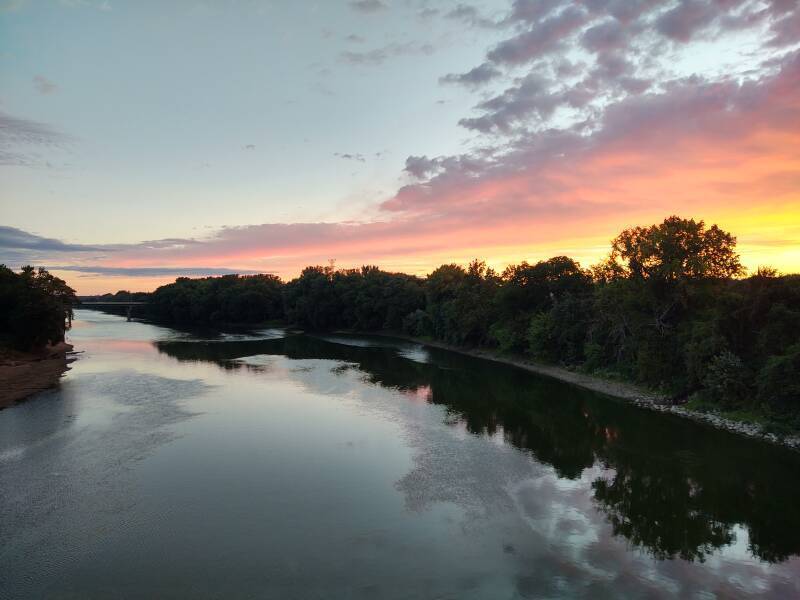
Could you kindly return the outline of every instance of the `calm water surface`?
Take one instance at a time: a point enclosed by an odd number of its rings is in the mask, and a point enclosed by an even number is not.
[[[663,415],[658,415],[511,368],[409,343],[353,336],[310,337],[269,330],[233,335],[192,335],[90,311],[81,311],[70,339],[83,353],[58,388],[0,413],[0,598],[312,598],[416,599],[800,597],[800,455]]]

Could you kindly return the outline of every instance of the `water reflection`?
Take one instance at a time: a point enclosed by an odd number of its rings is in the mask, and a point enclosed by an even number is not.
[[[257,373],[270,370],[270,356],[283,355],[295,360],[322,359],[337,361],[340,376],[355,369],[363,381],[401,391],[415,401],[423,401],[446,408],[447,422],[476,435],[497,438],[524,451],[541,463],[551,466],[563,482],[590,477],[594,505],[611,525],[613,533],[660,560],[676,558],[702,562],[721,548],[737,543],[737,532],[746,532],[749,555],[766,562],[780,562],[800,552],[800,459],[792,452],[738,437],[666,415],[657,415],[506,366],[404,342],[364,337],[317,338],[300,334],[264,340],[247,339],[223,342],[162,340],[154,343],[160,352],[182,361],[211,361],[226,369],[245,369]],[[453,499],[453,493],[432,496]],[[407,493],[414,486],[399,484]],[[421,500],[411,498],[410,505],[417,506]]]

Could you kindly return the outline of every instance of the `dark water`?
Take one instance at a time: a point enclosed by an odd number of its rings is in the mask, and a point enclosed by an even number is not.
[[[414,599],[800,597],[800,455],[630,406],[504,366],[411,344],[376,338],[285,336],[278,330],[245,335],[193,336],[100,313],[83,311],[70,338],[84,353],[59,388],[0,413],[0,598],[381,598]]]

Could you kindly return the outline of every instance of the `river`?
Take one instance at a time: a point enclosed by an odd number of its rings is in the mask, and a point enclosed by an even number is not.
[[[82,353],[58,387],[0,413],[0,598],[135,598],[416,599],[800,597],[800,454],[664,414],[658,414],[507,366],[407,342],[360,336],[291,335],[276,329],[230,334],[180,332],[95,311],[79,311],[68,340]]]

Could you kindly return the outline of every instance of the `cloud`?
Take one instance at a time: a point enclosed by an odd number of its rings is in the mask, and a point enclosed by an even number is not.
[[[362,154],[356,153],[355,154],[351,153],[339,153],[337,152],[332,155],[347,160],[351,160],[359,162],[365,162],[365,158]]]
[[[469,86],[479,86],[484,84],[501,75],[501,71],[489,63],[482,63],[482,64],[464,73],[458,74],[449,74],[444,76],[439,79],[439,83],[454,83]]]
[[[45,148],[60,147],[70,141],[70,137],[57,131],[48,125],[31,120],[12,116],[0,111],[0,166],[41,166],[47,164],[40,155],[38,151]]]
[[[34,88],[41,94],[45,95],[50,94],[58,90],[58,86],[43,76],[37,74],[33,79]]]
[[[653,222],[675,213],[706,219],[758,242],[758,251],[790,252],[792,248],[768,242],[785,237],[786,223],[796,222],[800,209],[796,184],[800,176],[800,50],[779,60],[774,71],[749,81],[733,76],[720,80],[692,77],[670,82],[645,94],[624,97],[608,105],[591,128],[553,128],[516,135],[494,147],[484,146],[453,156],[408,156],[404,170],[414,180],[382,203],[375,221],[270,224],[223,228],[204,238],[159,240],[108,247],[72,245],[6,227],[0,230],[0,246],[45,255],[47,251],[69,260],[37,260],[34,264],[68,265],[81,272],[140,270],[143,277],[156,272],[141,269],[182,269],[274,272],[290,279],[306,264],[324,264],[333,257],[343,266],[373,263],[400,270],[423,271],[440,262],[467,260],[477,254],[494,262],[542,258],[563,252],[589,263],[607,251],[607,241],[624,226]],[[754,215],[765,225],[761,230],[753,225]],[[101,258],[83,250],[97,250]]]
[[[31,120],[16,117],[0,112],[0,146],[14,142],[29,144],[49,145],[61,143],[68,140],[69,138],[48,125]]]
[[[261,271],[242,269],[236,269],[205,267],[111,267],[92,265],[83,266],[68,265],[46,266],[49,271],[68,271],[86,273],[116,277],[199,277],[216,276],[236,274],[245,275],[257,274]]]
[[[663,91],[626,97],[608,106],[589,135],[576,128],[552,129],[524,134],[492,152],[451,157],[408,157],[406,170],[422,181],[405,187],[382,206],[388,211],[419,215],[489,211],[493,218],[502,212],[521,220],[538,212],[550,213],[560,207],[582,215],[587,211],[621,215],[627,210],[650,212],[674,211],[681,207],[693,212],[702,198],[702,208],[752,207],[754,186],[773,203],[781,202],[800,210],[793,186],[800,174],[800,51],[783,59],[779,73],[741,82],[734,77],[719,81],[690,78],[670,83]],[[532,98],[541,86],[532,85]]]
[[[496,22],[481,15],[480,11],[474,6],[461,3],[444,15],[450,19],[459,20],[473,27],[494,28],[498,26]]]
[[[625,46],[627,42],[627,38],[623,26],[615,19],[611,19],[600,23],[589,28],[583,33],[581,41],[583,46],[589,50],[595,52],[611,50],[617,49]]]
[[[792,43],[800,43],[800,8],[784,0],[762,3],[739,0],[680,0],[667,4],[653,0],[584,0],[579,4],[563,0],[515,0],[507,16],[497,23],[511,29],[509,35],[489,49],[483,62],[465,73],[451,73],[440,78],[440,83],[458,83],[473,88],[512,76],[514,84],[501,92],[481,99],[475,107],[477,115],[463,116],[458,123],[475,133],[514,136],[527,131],[557,128],[584,127],[591,131],[606,107],[627,97],[640,95],[685,77],[693,62],[710,72],[709,60],[697,61],[692,54],[692,42],[701,32],[705,39],[720,47],[704,50],[735,61],[727,36],[747,31],[750,36],[761,35],[761,47],[754,51],[742,51],[738,62],[741,66],[740,77],[752,78],[768,68],[753,68],[753,63],[770,58],[770,47],[789,48]],[[466,17],[474,12],[464,4],[460,12]],[[714,75],[731,70],[730,66],[720,65]]]
[[[382,11],[388,9],[388,5],[384,2],[380,0],[352,0],[349,4],[350,7],[355,10],[362,13],[370,14]]]
[[[408,55],[429,55],[434,53],[435,49],[432,45],[427,43],[421,44],[410,42],[404,43],[395,43],[363,52],[347,51],[341,53],[340,57],[343,61],[352,65],[365,66],[373,66],[382,64],[390,58]]]
[[[688,78],[670,83],[663,89],[623,98],[607,106],[590,133],[578,128],[552,128],[516,136],[495,148],[483,147],[455,156],[408,156],[405,172],[415,180],[381,204],[377,219],[367,222],[268,224],[223,228],[206,238],[160,240],[118,247],[102,261],[72,262],[83,269],[110,268],[185,268],[271,271],[291,278],[306,264],[323,264],[333,256],[342,266],[374,262],[393,268],[414,270],[415,260],[425,268],[433,261],[475,256],[497,257],[497,247],[521,248],[528,254],[576,251],[579,259],[591,246],[606,250],[607,240],[623,226],[651,222],[673,213],[712,218],[717,214],[746,216],[754,207],[754,193],[769,199],[773,211],[800,211],[795,184],[800,174],[800,65],[800,51],[783,59],[775,72],[751,81]],[[565,244],[565,235],[581,241]],[[773,239],[752,233],[752,239]]]
[[[35,264],[50,263],[67,260],[80,267],[87,260],[92,264],[108,261],[124,260],[130,252],[143,252],[155,257],[162,256],[166,253],[186,251],[202,243],[195,239],[169,238],[145,241],[135,244],[78,244],[68,243],[58,239],[45,237],[10,226],[0,226],[0,262],[11,265]]]
[[[431,176],[439,169],[439,163],[435,160],[430,159],[426,156],[409,156],[406,161],[404,170],[410,174],[413,178],[422,179]]]
[[[471,134],[464,153],[438,156],[420,151],[407,157],[403,175],[406,184],[373,207],[372,220],[361,222],[271,223],[221,229],[204,238],[158,240],[117,246],[93,246],[97,253],[18,246],[3,251],[3,260],[53,252],[60,258],[37,262],[93,269],[241,269],[276,272],[291,278],[306,264],[322,264],[335,257],[341,266],[375,263],[400,270],[422,271],[439,262],[468,259],[476,255],[495,261],[543,258],[552,253],[568,253],[591,262],[607,249],[607,241],[624,226],[646,223],[677,213],[719,222],[745,239],[776,241],[785,235],[785,224],[800,214],[796,183],[800,178],[800,53],[792,48],[798,43],[796,2],[690,1],[665,3],[654,0],[516,0],[501,19],[484,56],[473,70],[443,76],[440,81],[482,87],[471,115],[454,115]],[[59,134],[43,124],[0,116],[0,141],[12,135],[35,144],[59,143]],[[376,65],[396,56],[434,51],[412,42],[342,54],[342,61],[359,65]],[[702,60],[695,60],[694,45],[702,34],[704,41]],[[344,160],[366,161],[360,153],[335,153]]]
[[[106,259],[115,252],[115,248],[111,246],[79,244],[68,243],[57,239],[45,237],[30,233],[20,229],[8,226],[0,226],[0,263],[17,268],[27,264],[39,265],[55,259],[61,260]]]
[[[0,226],[0,251],[13,250],[30,250],[64,252],[92,252],[100,250],[100,247],[80,244],[69,244],[56,239],[42,237],[13,227],[5,226]]]
[[[523,22],[532,23],[537,22],[546,17],[558,6],[564,4],[562,0],[513,0],[511,11],[505,22]]]
[[[421,8],[417,13],[417,17],[422,20],[427,20],[432,18],[440,14],[440,11],[441,10],[429,7]]]
[[[800,43],[800,6],[794,12],[784,17],[777,21],[771,26],[775,36],[770,41],[771,45],[776,46],[783,46],[794,45]]]
[[[566,37],[573,33],[586,22],[587,14],[583,9],[572,6],[567,6],[560,13],[536,23],[528,30],[500,43],[487,54],[488,59],[493,62],[501,64],[518,64],[542,57],[558,49]]]
[[[719,13],[714,4],[704,0],[682,0],[676,7],[668,11],[659,17],[656,22],[656,29],[665,36],[681,42],[688,42],[697,33],[709,25],[718,17]]]
[[[625,25],[633,23],[643,15],[655,10],[661,10],[665,4],[662,0],[584,0],[584,3],[593,15],[598,15],[602,17],[611,17]]]
[[[533,72],[521,80],[519,84],[506,90],[501,94],[479,104],[478,108],[486,113],[482,117],[460,119],[459,123],[464,127],[486,133],[496,130],[507,132],[516,124],[527,120],[531,115],[536,114],[541,119],[549,117],[553,112],[560,102],[560,97],[550,92],[553,82],[538,73]]]

